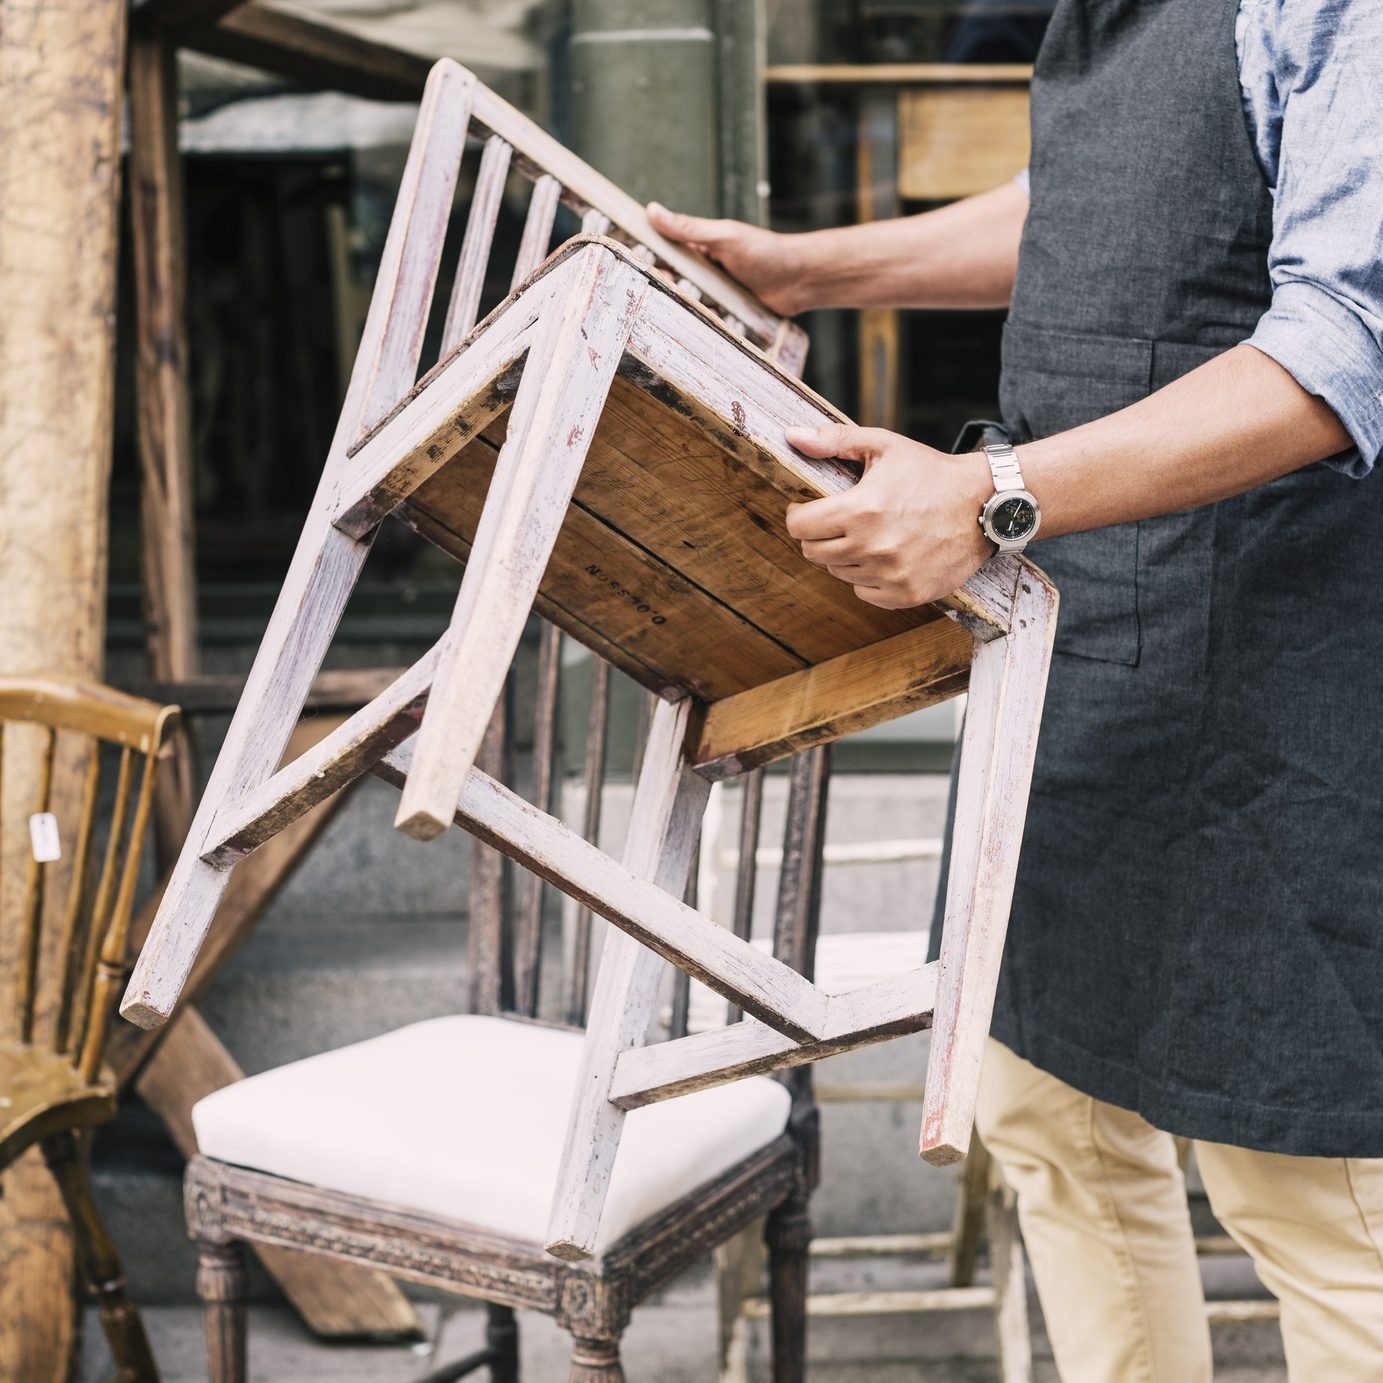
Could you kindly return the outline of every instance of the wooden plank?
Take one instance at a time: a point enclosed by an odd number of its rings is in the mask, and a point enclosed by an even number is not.
[[[165,704],[176,704],[185,715],[234,711],[244,693],[245,677],[232,673],[199,673],[191,677],[174,681],[136,684],[130,690],[137,695]],[[307,694],[305,709],[314,711],[356,709],[383,693],[406,669],[400,667],[337,668],[320,671]]]
[[[957,695],[968,684],[974,642],[968,633],[950,621],[940,620],[712,703],[706,709],[693,752],[696,770],[714,779],[740,774],[818,743],[830,741]]]
[[[623,233],[634,245],[644,247],[663,265],[695,285],[710,304],[746,323],[757,341],[765,345],[774,341],[780,320],[710,260],[661,236],[648,219],[644,205],[587,164],[522,113],[483,86],[477,91],[476,118],[489,129],[503,137],[514,147],[519,162],[535,175],[551,174],[565,189],[565,200],[580,214],[591,208],[609,219],[611,230]]]
[[[534,604],[535,610],[648,689],[659,694],[687,691],[706,700],[730,693],[803,667],[806,661],[763,632],[727,604],[708,595],[643,546],[606,525],[581,502],[579,489],[560,531]],[[426,484],[398,512],[400,518],[433,543],[465,562],[497,454],[497,424]],[[686,655],[695,646],[695,662]]]
[[[754,1075],[798,1067],[837,1053],[874,1044],[929,1027],[938,983],[934,965],[829,999],[823,1035],[815,1041],[798,1042],[751,1019],[658,1044],[631,1048],[618,1056],[609,1099],[622,1108],[631,1109]]]
[[[192,26],[214,24],[228,13],[243,4],[246,0],[132,0],[130,7],[131,24],[138,30],[147,30],[158,27],[175,30]]]
[[[189,28],[178,36],[183,47],[279,75],[310,88],[321,88],[377,100],[416,101],[423,93],[433,64],[422,55],[361,38],[325,21],[260,3],[243,3],[215,23]]]
[[[319,1336],[349,1338],[364,1335],[421,1338],[424,1330],[414,1308],[396,1285],[380,1272],[258,1243],[252,1247],[311,1329]],[[136,1080],[136,1092],[161,1116],[183,1156],[191,1157],[198,1151],[189,1111],[197,1100],[244,1077],[242,1070],[194,1009],[181,1015],[166,1031],[158,1057]]]
[[[395,827],[418,839],[430,839],[449,827],[461,785],[472,764],[576,485],[610,385],[644,295],[647,279],[595,247],[570,259],[571,277],[556,308],[542,320],[514,399],[506,441],[496,467],[447,634],[443,638],[432,692],[418,737],[413,767],[402,793]]]
[[[849,586],[806,560],[784,525],[788,496],[781,468],[773,467],[773,479],[743,466],[720,442],[633,381],[621,378],[610,392],[589,463],[575,492],[576,502],[680,575],[697,593],[705,590],[803,661],[818,661],[936,618],[935,610],[885,611],[861,602]],[[747,427],[754,412],[747,371],[739,392]],[[684,651],[683,665],[697,666],[703,639]]]
[[[551,276],[530,294],[521,295],[488,323],[484,336],[467,349],[458,351],[423,378],[402,403],[358,445],[340,479],[332,507],[332,522],[344,532],[361,537],[463,448],[464,444],[511,404],[520,373],[516,367],[532,346],[541,318],[568,280],[565,276]]]
[[[985,1041],[988,1033],[1017,865],[1056,621],[1057,593],[1046,579],[1030,568],[1021,578],[1010,637],[976,646],[958,776],[941,953],[941,978],[926,1080],[920,1156],[938,1166],[959,1160],[968,1148]]]
[[[530,202],[511,280],[510,291],[516,291],[547,257],[562,188],[558,180],[549,174],[543,174],[533,183]]]
[[[119,0],[90,0],[77,6],[5,4],[0,25],[0,171],[5,224],[0,240],[0,567],[0,639],[6,673],[98,677],[102,662],[105,627],[107,506],[112,430],[125,12]],[[32,1383],[65,1383],[69,1373],[75,1315],[72,1262],[62,1201],[36,1150],[5,1171],[0,1213],[0,1377]],[[0,862],[1,971],[10,983],[13,948],[14,890],[23,884],[19,834],[6,832],[15,851]],[[22,814],[34,774],[11,744],[6,775],[12,782],[0,818],[13,825]],[[54,809],[65,816],[81,798],[81,774],[60,774]],[[44,983],[38,997],[45,1014],[57,1001],[57,987]]]
[[[438,659],[439,647],[435,646],[400,677],[386,691],[291,760],[257,788],[225,804],[208,829],[203,844],[203,860],[223,869],[270,840],[294,821],[370,770],[378,758],[417,730]]]
[[[442,354],[444,358],[457,348],[474,327],[478,318],[485,277],[512,155],[511,145],[498,136],[491,136],[485,143],[477,176],[442,339]]]
[[[472,769],[465,781],[454,812],[455,822],[575,899],[772,1027],[802,1041],[823,1036],[828,1018],[828,998],[794,971],[705,918],[664,889],[638,876],[556,819],[545,814],[485,773]],[[413,744],[407,742],[381,759],[374,772],[401,787],[413,774]]]
[[[182,169],[178,143],[178,94],[175,44],[160,32],[139,32],[132,37],[129,55],[130,200],[136,311],[136,413],[140,474],[141,532],[140,552],[148,672],[155,681],[172,681],[193,677],[198,671],[196,584],[194,565],[194,499],[185,295],[186,258]],[[173,762],[163,765],[156,789],[156,826],[159,859],[172,860],[194,815],[194,768],[189,738],[175,738]]]
[[[788,427],[815,427],[845,419],[835,409],[782,371],[749,368],[744,356],[761,361],[764,357],[697,312],[686,312],[686,303],[665,290],[650,294],[629,343],[629,352],[665,385],[673,405],[718,440],[730,454],[763,477],[788,499],[805,500],[849,489],[855,474],[839,462],[813,460],[800,455],[785,442]],[[972,581],[938,606],[961,612],[986,626],[986,637],[996,637],[1007,631],[1007,609],[990,607],[990,588]]]
[[[809,1318],[832,1318],[992,1309],[995,1304],[995,1290],[987,1285],[965,1288],[942,1288],[907,1290],[842,1292],[811,1295],[806,1298],[806,1313]],[[765,1298],[750,1298],[744,1304],[745,1315],[752,1319],[767,1319],[770,1314],[770,1304]]]
[[[547,1251],[567,1261],[580,1261],[592,1253],[625,1116],[608,1098],[617,1055],[645,1040],[657,1000],[662,968],[656,957],[633,937],[611,931],[605,941],[588,1022],[582,1060],[549,1221]],[[624,861],[628,874],[652,881],[653,887],[681,894],[694,862],[697,831],[709,794],[709,785],[689,771],[683,750],[690,707],[686,702],[660,704],[655,708],[639,774]]]
[[[137,1026],[155,1027],[169,1016],[211,924],[227,875],[199,858],[201,845],[218,811],[264,780],[278,762],[369,551],[369,539],[354,540],[330,525],[329,514],[348,447],[360,433],[362,420],[376,399],[400,397],[416,372],[419,329],[406,308],[429,302],[452,194],[439,195],[436,179],[456,175],[442,168],[425,180],[437,157],[429,145],[432,130],[465,128],[472,85],[460,69],[443,69],[428,85],[381,262],[380,274],[343,410],[317,493],[278,601],[182,854],[174,870],[149,939],[135,967],[122,1011]],[[413,251],[417,240],[427,253]]]
[[[904,199],[934,201],[957,199],[998,187],[1026,167],[1030,157],[1029,96],[1026,88],[970,88],[904,91],[898,98],[898,140],[897,193]]]
[[[1015,83],[1026,83],[1031,80],[1032,68],[1029,64],[956,63],[887,63],[865,64],[832,63],[828,64],[783,64],[768,66],[763,75],[767,83],[782,85],[835,83],[853,86],[882,85],[892,86]]]

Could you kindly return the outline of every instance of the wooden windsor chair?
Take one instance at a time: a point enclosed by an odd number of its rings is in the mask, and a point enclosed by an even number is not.
[[[32,840],[22,894],[5,931],[14,938],[14,1031],[0,1043],[0,1172],[37,1144],[59,1188],[72,1223],[80,1272],[99,1302],[100,1317],[123,1383],[150,1383],[158,1374],[137,1309],[127,1297],[119,1256],[99,1217],[92,1194],[82,1133],[115,1116],[117,1083],[103,1060],[114,1003],[128,972],[126,943],[157,768],[178,711],[104,688],[51,679],[0,678],[0,778],[7,802],[17,802],[31,783]],[[58,820],[53,785],[69,773],[81,785],[73,814]]]
[[[573,1263],[593,1254],[626,1112],[933,1024],[922,1155],[946,1163],[965,1153],[1017,857],[1056,613],[1056,591],[1030,562],[1001,556],[948,599],[911,611],[877,611],[803,558],[783,527],[786,502],[842,491],[857,477],[846,464],[802,458],[786,444],[785,429],[841,418],[792,375],[805,340],[707,262],[658,238],[637,205],[447,60],[430,77],[338,434],[270,626],[122,1010],[147,1027],[165,1020],[176,1003],[234,863],[347,782],[370,770],[402,787],[399,828],[425,839],[456,822],[618,927],[603,949],[547,1238],[548,1252]],[[833,997],[680,902],[710,784],[968,689],[970,693],[941,962]],[[532,608],[657,695],[623,862],[613,859],[476,767],[514,650]],[[442,641],[373,702],[298,760],[274,769],[382,519],[394,513],[466,565],[451,624]],[[707,983],[748,1015],[725,1031],[644,1047],[662,956]],[[467,131],[485,142],[465,238],[445,313],[442,360],[414,383]],[[474,328],[504,172],[512,164],[534,183],[510,295]],[[543,262],[559,201],[614,238],[576,237]]]

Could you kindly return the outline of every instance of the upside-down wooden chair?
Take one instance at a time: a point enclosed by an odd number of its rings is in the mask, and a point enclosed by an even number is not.
[[[23,817],[3,821],[10,860],[17,836],[25,841],[29,859],[17,909],[7,934],[13,937],[14,1030],[0,1042],[0,1173],[36,1144],[56,1180],[72,1224],[79,1269],[96,1298],[121,1383],[151,1383],[158,1375],[138,1311],[128,1298],[118,1253],[99,1217],[89,1182],[87,1151],[82,1134],[116,1114],[116,1082],[103,1059],[115,1001],[127,974],[126,942],[157,767],[178,710],[97,687],[57,679],[0,678],[0,784],[5,802],[27,801]],[[68,774],[81,784],[77,794],[54,794],[54,785]],[[40,1004],[40,994],[52,994],[52,1005]],[[72,814],[53,808],[72,801]]]
[[[1056,592],[1030,562],[1001,556],[946,600],[911,611],[879,611],[803,559],[784,529],[785,503],[848,489],[857,476],[846,464],[802,458],[785,443],[785,429],[840,418],[793,377],[802,337],[708,264],[658,238],[638,207],[447,60],[430,77],[343,416],[296,555],[208,788],[125,998],[125,1015],[151,1026],[171,1013],[234,863],[343,784],[371,769],[402,787],[398,827],[426,840],[457,822],[618,927],[603,949],[546,1239],[549,1254],[576,1264],[598,1250],[601,1216],[627,1111],[931,1025],[936,1028],[921,1139],[923,1156],[951,1162],[965,1153],[1016,862],[1055,618]],[[827,996],[799,972],[704,919],[680,900],[709,784],[966,689],[970,695],[942,960],[847,995]],[[475,767],[511,658],[533,608],[657,695],[622,864]],[[466,565],[451,625],[439,643],[381,696],[298,760],[274,769],[381,521],[393,512]],[[748,1015],[725,1031],[645,1046],[662,956],[702,979]],[[442,333],[442,360],[414,383],[467,133],[484,140],[480,174]],[[535,184],[510,295],[472,330],[503,171],[512,162]],[[579,236],[543,262],[558,201],[627,242]],[[618,1357],[605,1346],[576,1377],[616,1378]]]

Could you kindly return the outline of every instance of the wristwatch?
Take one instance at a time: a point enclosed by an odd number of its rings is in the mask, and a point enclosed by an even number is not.
[[[1006,443],[986,445],[983,449],[989,463],[996,493],[985,504],[978,518],[979,525],[986,536],[997,545],[1000,552],[1021,552],[1035,536],[1040,526],[1041,517],[1040,506],[1034,495],[1024,488],[1020,465],[1014,448]]]

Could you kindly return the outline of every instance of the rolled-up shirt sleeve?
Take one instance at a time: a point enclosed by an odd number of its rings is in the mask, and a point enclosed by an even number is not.
[[[1277,361],[1310,393],[1329,403],[1355,444],[1329,463],[1357,477],[1369,473],[1383,451],[1383,29],[1377,0],[1245,0],[1239,30],[1242,84],[1246,109],[1261,164],[1274,190],[1274,217],[1269,266],[1274,296],[1248,343]]]

